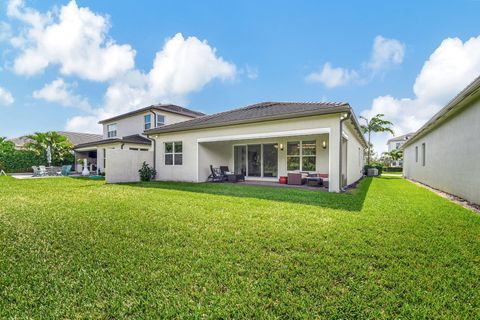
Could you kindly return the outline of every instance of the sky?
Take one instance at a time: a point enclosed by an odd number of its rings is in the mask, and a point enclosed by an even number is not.
[[[0,136],[13,137],[38,131],[65,130],[83,132],[101,132],[98,120],[156,103],[175,103],[204,113],[215,113],[263,101],[329,101],[350,103],[357,117],[371,117],[378,114],[393,122],[395,136],[415,131],[470,82],[480,74],[480,26],[478,19],[480,1],[299,1],[83,1],[12,0],[0,2]],[[386,151],[387,134],[374,134],[372,141],[377,152]]]

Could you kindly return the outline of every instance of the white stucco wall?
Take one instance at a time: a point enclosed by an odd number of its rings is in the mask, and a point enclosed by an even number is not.
[[[107,171],[105,167],[104,166],[104,151],[115,149],[118,150],[124,149],[122,150],[129,150],[129,148],[147,149],[152,152],[153,147],[147,145],[137,144],[130,144],[126,143],[122,145],[121,143],[113,143],[111,144],[106,144],[98,146],[97,151],[97,168],[98,168],[100,172],[105,172]],[[137,152],[146,152],[144,151],[134,151]],[[108,154],[107,156],[107,161],[108,159]],[[108,167],[108,162],[107,164],[107,169]]]
[[[157,150],[156,165],[158,179],[163,180],[190,181],[198,182],[205,181],[209,166],[215,152],[211,150],[200,150],[197,139],[250,134],[260,134],[272,132],[326,128],[330,131],[328,135],[327,150],[316,148],[319,155],[317,161],[317,171],[327,171],[330,175],[330,191],[339,191],[339,145],[340,131],[339,124],[340,114],[331,115],[315,116],[283,120],[270,121],[232,126],[167,133],[150,137],[156,139]],[[164,164],[164,142],[183,141],[183,165],[173,166]],[[233,168],[233,149],[226,144],[217,151],[222,156],[221,161]],[[292,141],[291,136],[284,140],[286,154],[286,141]],[[279,175],[283,174],[283,169],[279,165]],[[350,134],[352,141],[356,139],[356,135]],[[322,142],[324,137],[317,139],[317,144]],[[280,142],[280,138],[275,138],[270,141]],[[279,159],[283,159],[284,154],[279,153]],[[235,144],[241,142],[237,140]]]
[[[153,151],[134,151],[122,149],[109,149],[106,151],[107,161],[107,168],[105,178],[107,183],[134,182],[140,181],[138,169],[140,169],[144,161],[153,166]]]
[[[113,121],[103,124],[103,133],[104,139],[108,139],[107,132],[107,126],[111,124],[117,124],[117,138],[120,138],[126,136],[138,134],[143,134],[144,130],[144,115],[152,115],[152,129],[155,123],[154,121],[152,112],[147,111],[142,113],[131,116],[126,118]],[[175,113],[155,111],[156,114],[165,116],[165,125],[167,125],[175,123],[192,119],[191,117],[180,115]]]
[[[413,179],[433,187],[458,196],[475,203],[480,204],[480,100],[477,101],[434,129],[405,148],[404,155],[404,174],[406,178]],[[426,147],[426,157],[425,166],[422,165],[422,142]],[[415,147],[418,147],[418,163],[415,158]]]
[[[363,174],[364,160],[364,148],[358,139],[353,128],[348,124],[343,127],[343,130],[347,137],[347,160],[346,158],[347,186],[357,181],[362,178]]]

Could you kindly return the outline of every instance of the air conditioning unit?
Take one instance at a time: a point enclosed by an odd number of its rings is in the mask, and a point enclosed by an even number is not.
[[[376,168],[369,168],[367,171],[367,176],[378,176],[378,169]]]

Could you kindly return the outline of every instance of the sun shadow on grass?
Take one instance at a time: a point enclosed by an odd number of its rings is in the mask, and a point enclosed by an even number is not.
[[[349,211],[359,211],[363,208],[363,204],[372,180],[371,178],[365,178],[353,189],[341,194],[289,188],[281,188],[262,186],[255,186],[215,183],[197,183],[175,182],[147,182],[133,183],[125,184],[134,187],[164,189],[181,191],[199,193],[237,197],[254,198],[266,200],[277,201],[316,206]]]

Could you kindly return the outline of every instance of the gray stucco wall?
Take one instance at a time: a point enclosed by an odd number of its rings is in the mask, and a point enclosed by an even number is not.
[[[480,99],[475,102],[405,148],[404,153],[404,174],[406,178],[413,179],[433,187],[458,196],[475,203],[480,204]],[[422,165],[422,146],[424,142],[426,151],[425,166]],[[418,160],[416,162],[415,151],[418,146]]]

